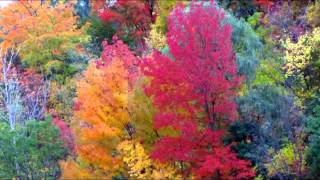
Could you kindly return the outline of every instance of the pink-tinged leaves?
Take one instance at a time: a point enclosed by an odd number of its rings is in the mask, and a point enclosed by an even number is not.
[[[54,125],[59,129],[60,133],[60,137],[64,144],[69,150],[73,151],[74,149],[74,145],[72,131],[70,127],[62,120],[58,118],[53,118],[52,123]]]

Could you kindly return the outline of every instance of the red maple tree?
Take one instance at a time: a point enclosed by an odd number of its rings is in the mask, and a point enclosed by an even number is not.
[[[146,94],[152,97],[154,105],[158,112],[154,118],[154,125],[155,129],[170,128],[176,131],[176,136],[163,136],[154,146],[152,157],[157,160],[178,165],[182,175],[187,178],[192,174],[199,178],[211,178],[209,177],[228,179],[253,177],[255,173],[250,167],[250,162],[238,159],[229,147],[225,147],[221,141],[221,137],[224,133],[223,127],[236,118],[236,104],[233,100],[237,93],[241,80],[237,75],[237,68],[231,42],[231,25],[223,24],[224,14],[216,8],[212,0],[210,5],[203,2],[192,2],[188,10],[179,5],[169,16],[167,37],[169,47],[169,51],[173,58],[155,52],[152,57],[144,60],[141,65],[143,73],[150,78],[150,84],[145,87]]]

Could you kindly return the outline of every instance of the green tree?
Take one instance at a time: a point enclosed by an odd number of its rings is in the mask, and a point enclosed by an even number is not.
[[[7,123],[0,123],[0,178],[5,179],[21,178],[22,179],[45,179],[50,178],[55,179],[60,177],[60,168],[57,162],[65,156],[66,151],[61,140],[59,140],[59,130],[51,124],[51,120],[48,119],[44,121],[33,120],[26,122],[25,126],[18,125],[13,131]]]
[[[309,167],[310,168],[308,177],[314,179],[318,179],[316,178],[320,176],[320,106],[316,106],[313,110],[314,115],[308,118],[306,131],[309,135],[309,147],[307,148],[306,159],[307,163]]]

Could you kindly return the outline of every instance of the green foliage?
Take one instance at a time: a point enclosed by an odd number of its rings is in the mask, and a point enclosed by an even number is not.
[[[23,126],[17,126],[15,130],[10,129],[8,125],[4,123],[0,123],[0,178],[5,179],[21,178],[22,179],[45,179],[50,178],[55,179],[60,176],[60,169],[58,163],[58,161],[64,157],[66,150],[63,146],[63,142],[59,140],[59,130],[55,127],[51,125],[51,120],[48,119],[44,121],[39,121],[33,120],[29,121]]]
[[[246,18],[252,15],[256,10],[256,8],[254,4],[254,0],[236,0],[238,1],[230,0],[217,0],[217,1],[224,9],[228,9],[234,16],[240,18],[240,17],[245,18]]]
[[[271,28],[263,26],[261,23],[262,13],[256,12],[246,20],[251,26],[263,44],[263,48],[261,56],[260,55],[261,60],[259,65],[257,68],[255,78],[252,84],[258,86],[264,86],[264,85],[280,87],[285,83],[285,78],[284,74],[282,70],[283,62],[282,54],[277,50],[276,43],[270,38],[272,30]]]
[[[228,13],[226,15],[225,23],[231,24],[232,28],[232,36],[233,48],[236,55],[238,67],[238,73],[246,77],[246,82],[249,83],[255,78],[255,71],[259,64],[260,59],[263,51],[263,45],[253,29],[247,22],[242,19],[235,18],[235,17]]]
[[[117,32],[117,28],[114,24],[110,23],[106,23],[101,20],[96,14],[91,15],[88,20],[89,26],[87,29],[87,34],[91,36],[91,44],[87,45],[90,47],[88,47],[95,55],[99,56],[102,50],[102,42],[105,40],[111,43],[114,41],[112,39]],[[135,46],[133,37],[129,36],[128,32],[127,34],[117,37],[120,39],[126,44],[128,45],[130,49],[134,49]]]
[[[144,147],[148,150],[150,150],[156,139],[158,139],[158,132],[154,129],[152,123],[153,125],[152,119],[155,113],[155,110],[153,106],[150,98],[146,96],[142,88],[141,89],[141,84],[145,81],[147,80],[143,79],[142,81],[137,83],[132,92],[129,96],[129,100],[130,116],[133,124],[135,128],[135,138],[143,142],[144,142]]]
[[[267,145],[261,145],[259,144],[260,142],[256,140],[259,135],[259,128],[257,124],[252,122],[248,122],[236,121],[229,126],[228,130],[230,134],[226,137],[225,141],[227,144],[234,143],[232,147],[233,150],[238,153],[238,157],[251,160],[254,164],[258,164],[262,162],[261,156],[257,155],[262,153],[256,151],[258,150],[257,149]]]
[[[272,28],[267,26],[263,25],[263,13],[261,12],[255,12],[252,16],[248,17],[247,21],[253,29],[260,40],[264,45],[264,49],[270,51],[271,50],[270,47],[275,45],[275,44],[271,38],[270,37],[270,36],[272,32]],[[270,55],[271,51],[267,54]],[[265,51],[264,55],[266,53]]]
[[[309,176],[310,178],[315,179],[320,176],[320,106],[318,105],[312,110],[315,115],[308,118],[306,131],[309,135],[310,133],[309,140],[309,147],[307,148],[306,159],[308,165],[310,169]]]
[[[24,56],[22,61],[24,66],[33,68],[40,72],[43,72],[46,76],[59,82],[64,82],[65,79],[73,75],[77,72],[82,70],[86,63],[86,59],[80,55],[75,52],[77,47],[76,45],[80,43],[84,43],[87,41],[86,37],[80,36],[78,35],[60,34],[60,36],[46,36],[44,35],[40,38],[35,39],[31,38],[24,42],[21,48],[21,52]],[[80,67],[75,65],[80,64]]]
[[[278,59],[271,58],[268,60],[262,60],[258,68],[257,67],[256,77],[254,81],[253,80],[253,85],[259,86],[263,85],[262,86],[266,85],[269,86],[276,86],[280,88],[282,86],[278,86],[284,84],[286,79],[282,71],[281,70],[282,64],[280,60]]]
[[[88,33],[91,37],[91,43],[90,48],[93,53],[99,56],[102,50],[102,42],[105,40],[109,41],[107,42],[112,42],[112,38],[116,33],[116,29],[100,20],[100,18],[95,14],[93,14],[88,20],[88,21],[90,25],[88,29],[87,30],[87,35]],[[130,41],[123,41],[130,44]]]

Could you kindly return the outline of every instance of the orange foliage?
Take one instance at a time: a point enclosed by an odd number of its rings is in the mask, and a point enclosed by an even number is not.
[[[78,94],[77,103],[75,109],[75,116],[73,123],[75,131],[76,145],[76,150],[80,159],[90,166],[93,167],[92,172],[98,175],[104,174],[108,177],[119,170],[122,163],[121,159],[115,155],[116,147],[121,140],[128,137],[125,130],[129,124],[128,103],[128,72],[125,68],[121,60],[115,58],[109,65],[101,66],[96,66],[96,64],[91,64],[85,74],[85,78],[78,83]]]
[[[66,160],[68,161],[62,161],[59,163],[61,168],[63,172],[61,179],[95,179],[99,177],[93,177],[89,171],[80,167],[77,163],[70,158]]]
[[[4,48],[15,47],[19,45],[25,41],[31,38],[39,38],[44,35],[56,35],[59,33],[80,33],[72,30],[75,29],[74,25],[76,22],[76,18],[73,14],[73,9],[72,4],[68,3],[66,4],[58,3],[54,8],[50,6],[49,2],[45,3],[40,1],[24,1],[15,2],[0,10],[1,15],[0,24],[1,28],[0,33],[0,38],[4,38]]]

